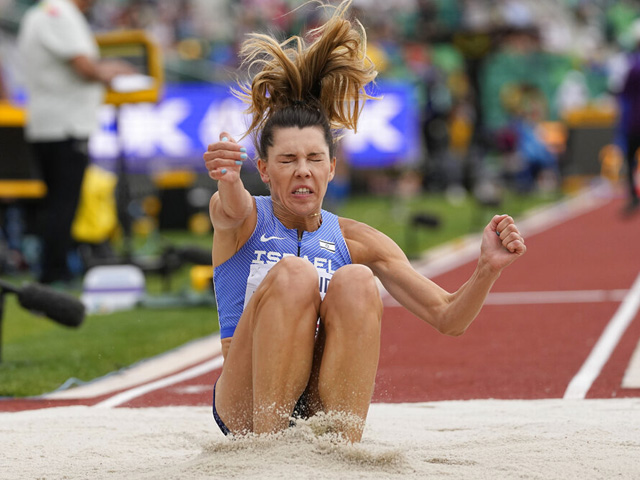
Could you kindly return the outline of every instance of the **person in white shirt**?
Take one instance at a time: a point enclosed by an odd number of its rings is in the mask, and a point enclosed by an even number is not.
[[[100,61],[98,47],[90,26],[84,15],[90,10],[93,0],[43,0],[28,10],[21,22],[18,38],[18,46],[24,69],[27,94],[25,135],[32,148],[47,188],[41,224],[43,248],[40,282],[45,283],[67,282],[72,279],[67,266],[67,254],[72,244],[71,226],[78,203],[84,171],[89,161],[87,140],[98,124],[97,112],[104,95],[104,88],[116,75],[135,72],[129,64],[117,61]]]

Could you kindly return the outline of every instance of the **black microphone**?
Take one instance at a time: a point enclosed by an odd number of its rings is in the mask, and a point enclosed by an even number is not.
[[[422,226],[430,228],[436,228],[440,226],[440,219],[435,215],[427,213],[417,213],[412,216],[411,222],[413,226]]]
[[[183,247],[178,247],[176,250],[182,260],[186,262],[192,263],[198,265],[212,265],[212,254],[211,250],[202,249],[202,248],[194,246],[185,246]]]
[[[16,293],[20,304],[25,309],[40,313],[55,321],[60,324],[70,327],[78,327],[82,324],[85,314],[85,307],[83,303],[71,295],[37,283],[26,284],[21,289],[0,280],[0,288],[8,292]]]

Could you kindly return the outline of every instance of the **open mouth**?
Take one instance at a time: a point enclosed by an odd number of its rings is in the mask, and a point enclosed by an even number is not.
[[[309,188],[305,187],[300,187],[291,192],[295,195],[308,195],[312,193],[313,193]]]

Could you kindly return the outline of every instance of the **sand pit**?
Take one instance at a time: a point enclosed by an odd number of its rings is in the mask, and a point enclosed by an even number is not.
[[[301,478],[343,479],[348,478],[428,478],[487,479],[505,478],[544,479],[640,478],[640,399],[503,401],[488,400],[410,404],[372,404],[363,443],[355,445],[346,444],[331,434],[321,434],[319,425],[309,422],[291,429],[276,438],[247,438],[231,440],[224,438],[213,422],[209,409],[202,407],[170,407],[143,409],[68,407],[0,414],[0,478],[61,479],[153,479],[258,478],[262,479]]]

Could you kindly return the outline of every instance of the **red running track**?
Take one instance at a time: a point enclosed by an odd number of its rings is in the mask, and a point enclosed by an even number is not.
[[[558,398],[563,396],[569,383],[585,361],[605,327],[620,305],[619,301],[522,305],[485,305],[477,319],[463,336],[456,338],[441,336],[400,307],[387,308],[383,330],[383,356],[378,374],[375,401],[391,402],[489,398],[514,399]],[[504,272],[491,292],[585,291],[629,289],[640,272],[640,216],[624,220],[620,215],[621,202],[613,202],[527,239],[528,252]],[[586,397],[595,398],[640,396],[640,389],[621,389],[622,377],[640,336],[640,317],[636,316]],[[433,279],[446,289],[453,290],[469,277],[475,265],[475,261]]]
[[[401,307],[387,306],[384,313],[381,355],[374,396],[374,402],[414,402],[495,398],[500,399],[563,398],[569,384],[585,362],[640,272],[640,215],[626,220],[620,216],[621,200],[612,200],[597,208],[527,238],[528,253],[504,272],[491,292],[512,295],[529,292],[538,303],[532,303],[529,296],[510,304],[490,303],[485,306],[474,323],[463,336],[454,338],[441,335]],[[621,388],[622,378],[640,338],[640,318],[637,311],[597,377],[585,394],[585,398],[639,397],[640,389]],[[151,407],[173,405],[211,405],[211,386],[220,372],[215,370],[191,379],[149,391],[118,405],[124,407]],[[0,402],[0,410],[16,410],[75,404],[94,405],[110,397],[105,395],[98,398],[78,400],[17,399]],[[455,290],[469,277],[475,265],[472,261],[432,279],[448,290]],[[578,292],[554,302],[545,302],[543,292],[566,292]],[[590,294],[586,301],[579,294],[586,291]],[[588,292],[603,292],[604,299]]]

